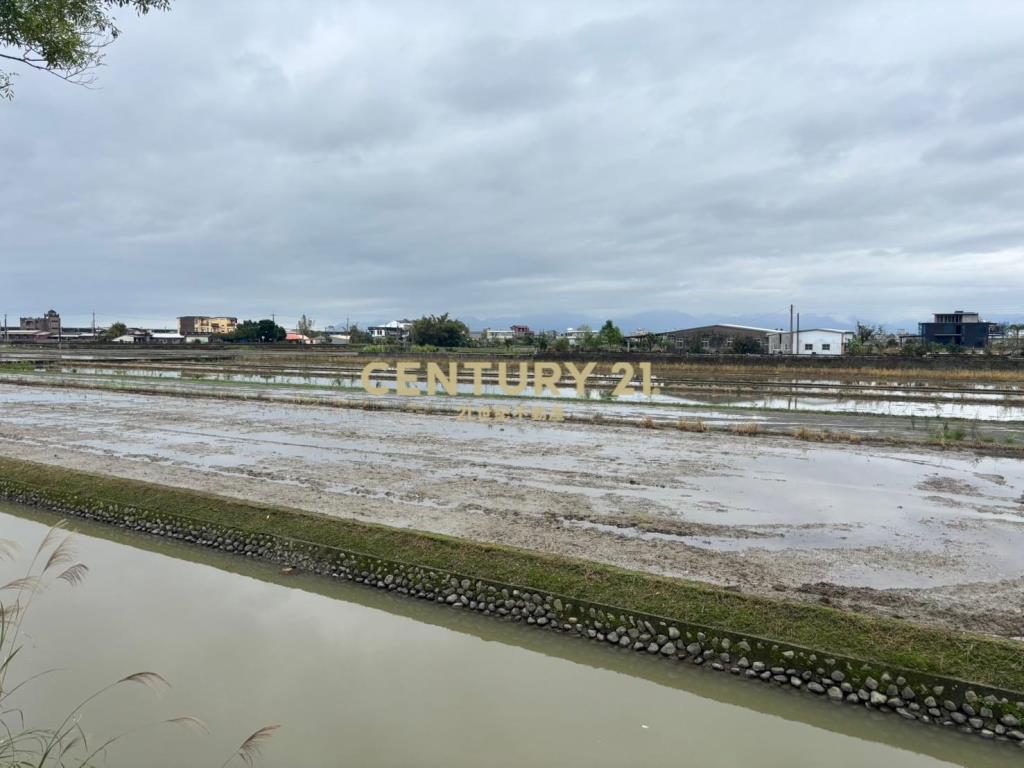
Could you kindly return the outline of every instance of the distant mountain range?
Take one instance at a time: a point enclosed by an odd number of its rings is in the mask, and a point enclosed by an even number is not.
[[[666,331],[719,323],[743,325],[756,327],[788,329],[789,316],[767,315],[726,316],[706,314],[698,315],[669,310],[651,311],[610,318],[566,313],[551,313],[516,316],[492,317],[458,316],[471,330],[496,329],[506,329],[515,324],[527,325],[534,330],[553,330],[564,331],[568,328],[577,328],[585,324],[596,330],[609,318],[627,335],[641,329],[655,332]],[[813,315],[801,315],[801,327],[853,328],[851,323],[828,316]],[[342,328],[344,323],[338,323],[336,327]]]
[[[789,314],[714,315],[709,313],[693,314],[670,310],[653,310],[645,312],[610,318],[625,333],[629,334],[641,329],[656,332],[675,330],[713,324],[731,324],[765,328],[789,330]],[[534,330],[565,330],[586,324],[596,331],[609,318],[560,312],[512,316],[486,317],[458,316],[471,330],[506,329],[515,324],[527,325]],[[818,328],[854,329],[857,320],[842,319],[832,316],[801,313],[800,326],[805,329]],[[918,322],[929,318],[919,317],[881,323],[890,331],[906,330],[916,332]],[[1024,316],[994,316],[982,315],[984,319],[996,322],[1024,322]],[[860,322],[878,325],[879,321],[868,318],[859,318]],[[395,318],[388,318],[368,324],[382,323]],[[340,329],[344,323],[338,323]]]
[[[682,329],[720,323],[766,328],[779,328],[788,329],[789,316],[767,315],[726,316],[707,314],[696,314],[667,310],[656,310],[609,318],[627,334],[641,329],[656,332]],[[515,323],[527,325],[536,330],[555,329],[562,331],[570,327],[577,328],[584,323],[596,331],[609,317],[583,316],[566,313],[553,313],[515,317],[476,318],[472,317],[462,318],[472,329],[495,328],[506,328]],[[805,328],[822,327],[838,328],[849,327],[848,322],[821,315],[807,315],[801,317],[801,326]]]

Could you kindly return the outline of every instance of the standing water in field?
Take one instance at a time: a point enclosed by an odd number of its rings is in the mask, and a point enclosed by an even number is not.
[[[112,691],[87,709],[82,723],[94,740],[141,724],[189,713],[204,720],[212,730],[208,736],[168,726],[143,730],[112,747],[106,765],[137,768],[218,765],[256,728],[274,722],[283,727],[264,748],[263,766],[606,766],[677,765],[681,755],[701,766],[819,766],[826,755],[829,766],[1009,766],[1019,764],[1021,749],[909,724],[898,719],[698,669],[352,585],[304,575],[281,575],[274,567],[73,521],[79,558],[91,567],[86,582],[72,590],[60,583],[38,600],[25,624],[32,640],[13,672],[17,681],[54,666],[64,670],[30,683],[16,698],[30,724],[55,725],[70,706],[105,684],[139,670],[157,670],[174,685],[159,700],[137,687]],[[52,520],[21,508],[0,505],[0,532],[33,552]],[[13,578],[28,558],[0,564],[0,579]]]
[[[559,400],[601,402],[611,414],[617,402],[625,406],[681,406],[687,408],[715,407],[748,410],[867,415],[1008,422],[1024,421],[1024,401],[1017,386],[990,392],[986,386],[970,384],[927,392],[915,386],[879,386],[874,384],[836,386],[834,382],[793,381],[789,386],[797,388],[787,392],[785,383],[770,382],[734,388],[721,381],[713,387],[701,386],[661,388],[656,376],[652,394],[642,394],[639,381],[633,381],[635,393],[612,397],[613,377],[592,377],[581,399],[575,387],[564,382],[557,388]],[[361,377],[355,368],[330,371],[313,368],[286,368],[250,371],[212,366],[178,367],[102,367],[86,365],[66,365],[33,371],[12,371],[8,376],[48,380],[52,383],[79,381],[125,386],[133,382],[154,386],[194,389],[202,387],[233,391],[245,388],[280,390],[299,388],[301,392],[361,397],[366,395]],[[482,397],[495,399],[506,396],[491,372],[480,387]],[[368,377],[368,385],[388,390],[395,396],[396,382],[393,375]],[[518,397],[550,399],[556,396],[547,389],[538,395],[532,380]],[[473,395],[475,385],[464,379],[455,384],[459,396]],[[427,385],[421,371],[420,380],[406,385],[424,392],[424,400],[444,395],[426,395]]]

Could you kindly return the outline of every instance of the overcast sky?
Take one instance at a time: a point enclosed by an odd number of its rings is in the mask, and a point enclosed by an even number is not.
[[[57,309],[69,324],[88,320],[169,323],[180,314],[278,315],[288,321],[304,311],[321,323],[446,312],[482,317],[564,312],[616,317],[656,308],[728,316],[786,311],[792,301],[806,312],[884,322],[955,308],[1024,315],[1024,2],[578,2],[394,2],[173,1],[172,11],[138,19],[122,11],[124,35],[110,48],[95,91],[78,88],[37,72],[17,77],[15,102],[0,104],[0,309],[14,315]]]

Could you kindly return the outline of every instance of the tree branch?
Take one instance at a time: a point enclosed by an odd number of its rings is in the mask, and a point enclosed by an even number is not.
[[[40,71],[46,72],[64,81],[90,89],[95,81],[94,76],[84,77],[91,68],[102,65],[99,60],[90,65],[83,65],[79,67],[66,69],[62,71],[49,66],[45,59],[36,57],[31,57],[27,54],[20,56],[13,56],[0,53],[0,58],[18,63]]]

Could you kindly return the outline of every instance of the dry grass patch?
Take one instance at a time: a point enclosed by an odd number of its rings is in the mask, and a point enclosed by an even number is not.
[[[793,435],[796,439],[813,442],[825,442],[834,439],[833,434],[827,430],[816,430],[805,427],[794,430]]]
[[[762,429],[760,423],[747,423],[745,424],[737,424],[730,426],[730,431],[739,435],[757,435],[762,433]]]
[[[855,444],[859,444],[863,441],[860,436],[845,432],[836,432],[828,429],[822,430],[818,430],[805,427],[800,427],[791,433],[794,438],[805,441],[812,442],[846,443]]]
[[[680,431],[702,433],[709,431],[706,425],[702,420],[687,420],[681,419],[676,422],[676,428]]]

